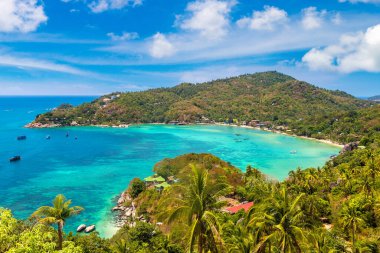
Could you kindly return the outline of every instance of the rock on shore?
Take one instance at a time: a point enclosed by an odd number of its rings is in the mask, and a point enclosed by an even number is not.
[[[116,222],[115,222],[117,227],[122,227],[124,224],[128,224],[132,225],[134,220],[136,216],[136,209],[134,204],[129,195],[125,190],[120,196],[117,201],[117,205],[111,209],[114,212],[118,212],[118,214],[116,217]],[[131,202],[130,206],[126,206],[125,204],[127,201],[131,201]]]
[[[59,124],[55,124],[49,123],[50,124],[45,124],[34,122],[30,123],[28,123],[28,124],[24,126],[27,128],[51,128],[60,127],[63,125]]]

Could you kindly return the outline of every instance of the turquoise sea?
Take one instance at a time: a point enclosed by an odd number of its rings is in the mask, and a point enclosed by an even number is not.
[[[95,224],[102,236],[109,236],[116,231],[112,224],[111,207],[116,196],[127,187],[130,180],[135,177],[143,178],[150,175],[154,164],[164,158],[192,152],[209,152],[244,170],[248,164],[261,169],[265,173],[280,180],[286,178],[289,171],[298,167],[303,168],[321,166],[328,160],[330,155],[339,153],[339,148],[318,142],[261,131],[243,128],[219,126],[187,126],[147,125],[133,126],[126,129],[86,127],[50,129],[24,129],[24,125],[33,120],[36,115],[67,102],[75,105],[87,101],[91,101],[94,97],[0,97],[0,206],[12,209],[17,218],[26,218],[41,205],[48,205],[56,194],[62,193],[76,204],[86,208],[82,214],[68,221],[66,225],[66,231],[74,230],[80,223]],[[8,159],[15,155],[21,155],[23,160],[11,164]],[[23,141],[15,140],[18,135],[26,135],[27,139]],[[290,150],[297,150],[297,154],[291,154]],[[48,135],[52,136],[49,141],[44,138]],[[65,137],[68,131],[70,137]]]

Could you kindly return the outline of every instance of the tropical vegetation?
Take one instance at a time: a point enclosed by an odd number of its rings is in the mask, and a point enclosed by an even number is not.
[[[380,244],[380,179],[380,143],[374,139],[368,146],[345,152],[328,162],[321,168],[298,169],[290,172],[288,178],[282,182],[269,178],[256,169],[248,166],[245,173],[210,154],[189,154],[170,159],[165,159],[155,165],[154,172],[166,178],[177,178],[169,187],[161,191],[149,186],[143,186],[139,180],[133,180],[126,193],[133,193],[132,201],[137,205],[137,217],[144,217],[144,221],[135,220],[123,226],[112,239],[101,239],[97,233],[83,235],[70,233],[64,234],[60,240],[61,223],[81,211],[80,207],[70,207],[71,202],[59,194],[55,199],[52,206],[41,207],[28,220],[22,221],[15,219],[10,210],[0,209],[0,252],[174,252],[333,252],[378,252]],[[238,202],[253,201],[254,205],[246,213],[243,209],[235,213],[229,213],[224,210],[232,199]],[[58,231],[48,224],[58,224]]]
[[[279,129],[299,135],[336,140],[345,143],[352,141],[357,142],[318,168],[296,168],[281,182],[261,173],[259,169],[248,165],[244,172],[211,154],[187,154],[172,158],[163,159],[154,166],[153,173],[167,181],[164,186],[134,178],[122,196],[127,196],[121,206],[125,207],[134,206],[134,213],[111,239],[101,238],[96,232],[89,234],[80,234],[64,231],[64,225],[74,215],[79,215],[84,210],[78,206],[71,207],[71,202],[62,195],[58,195],[51,206],[42,206],[26,220],[17,220],[9,209],[0,209],[0,252],[72,252],[76,253],[131,252],[145,253],[152,252],[173,253],[190,252],[207,253],[222,252],[265,253],[316,252],[320,253],[345,252],[349,253],[380,252],[380,106],[368,101],[360,100],[342,92],[324,90],[275,72],[266,72],[194,85],[184,84],[171,88],[165,88],[133,93],[115,93],[76,107],[63,105],[51,112],[38,116],[35,122],[43,124],[71,125],[75,121],[78,125],[165,122],[173,120],[189,122],[213,120],[240,123],[254,119],[270,122],[268,128]],[[250,208],[233,211],[227,208],[250,203]]]
[[[247,124],[253,120],[259,120],[265,127],[282,131],[293,134],[323,139],[330,139],[344,143],[359,140],[369,132],[379,130],[380,105],[376,106],[375,102],[358,99],[344,92],[322,89],[277,72],[262,72],[197,84],[184,83],[171,88],[161,88],[138,92],[114,93],[101,97],[89,103],[85,103],[76,107],[66,104],[61,105],[54,110],[37,116],[34,122],[34,127],[39,124],[48,126],[55,125],[59,126],[80,125],[121,125],[137,123],[166,123],[176,121],[188,123],[205,122],[203,123],[222,122],[240,124]],[[368,118],[367,124],[362,128],[361,121]]]

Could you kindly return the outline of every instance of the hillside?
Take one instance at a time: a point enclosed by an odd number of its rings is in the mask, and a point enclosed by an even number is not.
[[[220,229],[218,233],[224,243],[224,251],[211,250],[211,252],[254,252],[261,244],[265,245],[267,234],[262,232],[263,227],[278,230],[287,235],[293,233],[294,237],[290,243],[296,248],[283,252],[315,252],[316,247],[322,252],[378,252],[379,244],[379,229],[378,225],[380,220],[378,175],[380,162],[379,157],[379,143],[375,142],[364,149],[359,149],[341,154],[328,162],[322,168],[290,171],[288,178],[282,182],[271,181],[257,169],[248,166],[246,172],[242,172],[211,154],[187,154],[171,159],[165,159],[155,165],[153,171],[160,176],[177,178],[176,182],[172,182],[163,191],[157,191],[153,185],[145,187],[144,182],[138,179],[133,180],[125,194],[129,194],[141,183],[138,194],[127,201],[125,205],[136,205],[136,217],[142,217],[151,224],[161,224],[158,230],[168,235],[172,243],[184,248],[189,244],[189,240],[183,240],[190,228],[183,210],[188,202],[197,204],[197,198],[187,198],[187,190],[195,183],[200,192],[199,181],[194,180],[194,166],[206,170],[209,179],[201,182],[209,187],[221,183],[229,186],[218,191],[219,201],[216,209],[214,203],[209,204],[210,198],[204,201],[214,213]],[[228,212],[228,207],[235,206],[253,200],[254,206],[246,214],[242,211],[235,213]],[[282,242],[280,236],[273,236],[270,243],[263,247],[279,248]],[[112,240],[121,240],[131,219],[115,236]],[[357,229],[350,223],[353,218],[359,224]],[[176,222],[170,221],[173,216]],[[298,227],[293,231],[290,227]],[[259,252],[273,252],[264,250]],[[270,231],[274,234],[281,233]],[[214,242],[208,239],[210,244]]]
[[[347,113],[355,112],[359,109],[369,107],[371,102],[357,99],[347,93],[322,89],[277,72],[263,72],[235,77],[198,84],[185,83],[171,88],[160,88],[139,92],[115,93],[101,97],[90,103],[86,103],[76,107],[69,105],[62,105],[53,111],[37,116],[33,126],[45,126],[96,125],[119,125],[135,123],[166,123],[172,121],[179,121],[191,123],[204,121],[247,123],[254,119],[264,122],[267,127],[274,128],[278,126],[296,134],[310,136],[318,138],[326,138],[331,132],[331,125]],[[356,138],[338,138],[330,136],[330,138],[344,142],[354,140]]]
[[[373,101],[380,102],[380,95],[376,95],[378,96],[373,96],[368,98],[368,100]]]

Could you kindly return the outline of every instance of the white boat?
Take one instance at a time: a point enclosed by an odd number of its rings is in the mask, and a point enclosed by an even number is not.
[[[78,225],[77,232],[81,232],[86,229],[86,225],[85,224],[81,224],[79,227]]]
[[[95,230],[95,228],[96,230],[95,225],[91,225],[85,228],[85,230],[86,233],[89,233]]]
[[[292,150],[291,152],[290,150],[290,154],[296,154],[298,152],[296,150]]]

